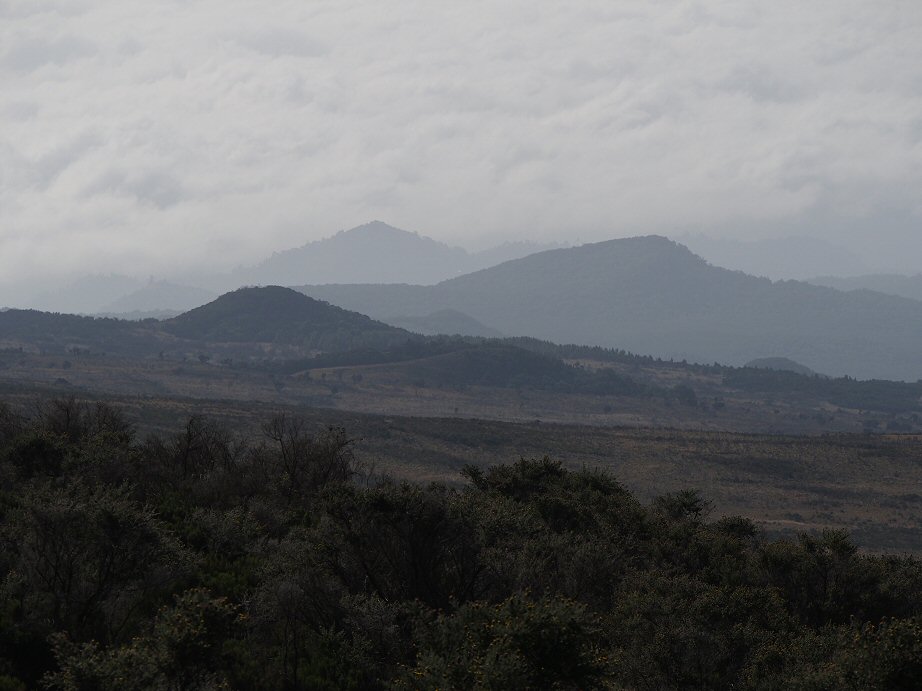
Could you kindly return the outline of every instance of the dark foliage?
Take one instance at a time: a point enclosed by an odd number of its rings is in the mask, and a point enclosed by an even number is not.
[[[357,366],[406,362],[455,352],[472,346],[480,340],[460,337],[411,338],[390,348],[366,348],[350,350],[345,352],[330,352],[321,354],[311,358],[289,360],[285,362],[273,363],[267,367],[276,372],[289,373],[306,370],[350,366]]]
[[[889,413],[922,412],[922,383],[911,383],[881,380],[859,381],[848,377],[830,378],[817,375],[808,376],[792,372],[752,368],[725,368],[723,380],[726,386],[743,390],[773,393],[797,393],[825,400],[842,407],[881,411]]]
[[[492,468],[466,467],[463,488],[368,480],[342,428],[310,429],[298,419],[279,417],[264,424],[262,437],[250,440],[199,416],[172,436],[138,439],[116,409],[70,400],[51,401],[26,420],[0,406],[0,689],[67,689],[480,689],[704,688],[719,689],[914,689],[922,672],[922,564],[911,558],[861,555],[842,531],[771,541],[744,517],[711,518],[711,504],[695,491],[672,492],[645,506],[609,475],[589,470],[573,472],[546,457]]]
[[[591,370],[565,363],[559,355],[517,347],[504,340],[486,340],[457,337],[453,338],[436,337],[426,340],[410,341],[389,349],[370,349],[324,354],[309,359],[267,364],[268,370],[284,373],[323,368],[403,363],[400,369],[405,380],[429,386],[448,386],[452,387],[483,386],[506,388],[527,388],[564,393],[636,396],[669,395],[665,388],[639,383],[630,377],[608,369]]]
[[[155,351],[156,342],[153,334],[157,327],[157,321],[132,322],[115,319],[12,309],[0,312],[0,328],[6,340],[21,343],[48,352],[70,353],[76,349],[109,352],[115,352],[133,355],[148,355]]]

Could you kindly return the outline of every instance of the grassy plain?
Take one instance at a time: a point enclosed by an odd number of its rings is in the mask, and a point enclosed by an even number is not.
[[[916,414],[896,414],[834,404],[806,391],[759,391],[736,389],[724,384],[720,375],[662,363],[645,367],[579,360],[572,362],[588,369],[609,368],[638,382],[662,389],[683,385],[697,392],[693,406],[662,395],[602,395],[535,388],[439,384],[417,375],[414,362],[336,367],[285,374],[268,372],[262,369],[193,358],[184,361],[128,358],[102,354],[52,355],[7,351],[0,353],[0,383],[50,386],[77,395],[100,394],[255,402],[403,416],[476,418],[516,422],[545,422],[599,426],[633,426],[778,434],[803,434],[885,432],[898,421],[901,431],[922,433],[922,419]]]
[[[848,528],[859,546],[874,551],[922,553],[922,436],[833,432],[821,435],[753,433],[697,428],[742,420],[725,411],[694,410],[697,419],[682,410],[684,427],[643,426],[650,412],[638,413],[627,427],[615,411],[594,416],[579,411],[580,399],[557,398],[556,407],[540,408],[549,401],[539,392],[507,392],[505,403],[476,390],[434,393],[423,387],[385,396],[375,389],[382,384],[366,372],[360,383],[328,373],[336,385],[317,378],[275,382],[262,375],[199,363],[148,363],[148,370],[110,360],[72,362],[63,372],[59,357],[55,365],[33,359],[5,368],[0,379],[0,399],[26,412],[47,396],[68,395],[111,402],[123,408],[141,432],[173,433],[194,413],[214,418],[243,434],[259,436],[261,423],[279,413],[301,416],[318,429],[328,425],[343,426],[355,441],[356,454],[377,473],[423,482],[460,482],[459,471],[466,464],[487,466],[547,455],[572,467],[603,468],[646,501],[671,490],[694,488],[713,502],[715,516],[740,514],[754,519],[771,534],[789,535],[831,528]],[[492,409],[507,419],[487,419]],[[361,411],[362,400],[373,410]]]

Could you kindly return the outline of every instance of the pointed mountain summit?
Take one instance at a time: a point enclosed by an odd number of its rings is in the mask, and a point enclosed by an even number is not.
[[[226,290],[243,285],[284,285],[368,283],[429,285],[514,258],[523,256],[548,248],[531,242],[514,242],[471,254],[463,248],[453,247],[418,233],[398,229],[379,220],[350,229],[341,231],[330,237],[277,253],[256,265],[237,269],[229,274],[214,278],[209,282]]]
[[[231,277],[234,284],[264,284],[291,285],[309,283],[321,284],[362,282],[369,283],[398,283],[431,284],[466,271],[469,255],[465,250],[447,245],[419,234],[398,229],[380,221],[374,221],[349,230],[341,231],[331,237],[306,244],[300,247],[276,253],[256,266],[236,270]]]
[[[163,330],[184,339],[209,342],[286,344],[322,350],[337,350],[372,346],[381,347],[404,342],[413,336],[404,330],[376,321],[368,317],[313,299],[293,290],[277,286],[242,288],[224,295],[211,302],[162,323]]]

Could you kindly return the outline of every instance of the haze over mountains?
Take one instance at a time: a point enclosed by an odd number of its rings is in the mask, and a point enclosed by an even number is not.
[[[302,293],[424,336],[442,333],[484,337],[529,336],[557,342],[604,346],[671,359],[739,365],[759,358],[788,358],[823,374],[913,380],[922,378],[922,302],[870,291],[846,292],[795,281],[774,282],[712,265],[683,246],[659,236],[638,237],[533,253],[534,244],[507,245],[485,253],[471,253],[376,221],[271,257],[256,265],[218,277],[200,277],[202,282],[240,284],[299,284]],[[145,284],[123,276],[84,278],[72,292],[57,295],[74,301],[80,292],[102,304],[96,312],[138,318],[171,316],[210,302],[216,294],[203,287],[150,280]],[[917,278],[866,277],[871,286],[914,297]],[[816,279],[839,287],[860,286],[863,279]],[[468,268],[500,260],[507,255],[516,258],[457,276]],[[127,290],[121,297],[106,299],[106,286]],[[180,335],[169,324],[155,330],[160,334]]]
[[[144,279],[118,274],[81,277],[54,289],[45,288],[32,295],[25,286],[5,286],[0,293],[0,306],[77,314],[99,314],[138,318],[171,316],[204,304],[218,295],[246,285],[291,285],[308,283],[394,283],[431,284],[559,245],[541,244],[530,242],[508,242],[476,253],[454,247],[417,233],[398,229],[379,221],[374,221],[320,240],[276,253],[250,266],[242,266],[226,273],[177,275],[168,280]]]
[[[403,283],[429,285],[551,247],[528,242],[508,243],[484,251],[471,253],[464,249],[450,246],[414,232],[405,231],[379,221],[372,222],[340,232],[330,237],[278,253],[253,266],[237,268],[228,275],[211,279],[214,283],[228,287],[268,284],[285,285],[303,284],[307,276],[313,284],[338,283]]]
[[[76,314],[106,311],[105,307],[115,300],[144,288],[144,282],[137,278],[119,274],[85,276],[59,287],[44,290],[35,295],[30,295],[26,288],[19,286],[9,287],[4,291],[3,304],[7,307]]]
[[[922,377],[922,302],[867,291],[848,293],[795,281],[776,282],[713,266],[684,247],[663,237],[651,236],[617,240],[543,252],[431,286],[383,285],[304,286],[299,289],[311,296],[384,320],[397,316],[424,317],[445,309],[457,310],[490,327],[512,336],[527,335],[556,342],[598,345],[673,359],[741,365],[755,358],[786,357],[829,375],[915,380]]]
[[[148,284],[103,306],[99,311],[104,313],[125,314],[139,313],[143,315],[149,314],[159,311],[169,311],[177,313],[181,313],[204,304],[219,296],[214,292],[193,286],[151,280]]]
[[[221,294],[245,285],[305,285],[369,283],[430,285],[541,251],[567,246],[526,241],[504,243],[486,250],[471,252],[376,220],[329,237],[275,253],[265,259],[221,273],[174,273],[168,279],[117,274],[80,276],[61,283],[46,281],[37,289],[28,283],[0,284],[0,307],[28,308],[76,314],[96,314],[133,318],[168,317],[203,304]],[[802,280],[843,290],[866,289],[922,300],[922,275],[900,275],[880,269],[878,265],[849,248],[812,236],[793,236],[746,241],[688,233],[673,238],[713,265],[775,280]]]

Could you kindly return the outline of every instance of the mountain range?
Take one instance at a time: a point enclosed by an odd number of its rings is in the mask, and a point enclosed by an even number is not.
[[[113,320],[54,319],[46,314],[11,309],[0,320],[0,343],[30,342],[40,348],[85,347],[108,352],[155,352],[196,342],[249,343],[276,344],[294,351],[324,351],[401,341],[413,333],[430,335],[442,333],[484,337],[527,336],[555,342],[608,347],[670,359],[738,365],[764,358],[787,358],[824,374],[914,381],[922,377],[922,301],[866,290],[847,292],[797,281],[773,281],[714,266],[681,245],[660,236],[645,236],[538,252],[430,285],[402,283],[303,284],[298,291],[328,303],[322,310],[314,301],[295,304],[294,293],[277,287],[258,293],[236,291],[172,319],[131,323]],[[310,274],[327,279],[356,253],[356,266],[377,258],[380,278],[422,264],[431,278],[475,256],[412,233],[374,222],[276,256],[253,269],[284,278]],[[150,313],[160,301],[177,312],[208,301],[213,295],[205,289],[154,281],[138,285],[116,276],[83,281],[99,299],[107,282],[133,288],[125,297],[108,301],[111,312]],[[534,246],[521,245],[503,250],[516,255]],[[352,316],[329,312],[333,304],[352,312]],[[274,296],[260,304],[254,295]]]
[[[916,381],[922,374],[922,302],[868,291],[848,293],[795,281],[773,281],[710,265],[685,247],[663,237],[651,236],[616,240],[542,252],[430,286],[398,285],[308,285],[297,288],[306,294],[382,320],[394,317],[423,317],[446,309],[459,311],[486,326],[511,336],[531,336],[556,342],[606,346],[672,359],[740,365],[757,358],[786,357],[826,374]]]
[[[431,284],[559,245],[540,244],[526,241],[504,243],[477,253],[451,246],[420,234],[399,229],[379,221],[374,221],[328,237],[277,253],[250,266],[242,266],[228,272],[212,274],[191,273],[176,275],[170,281],[150,279],[146,281],[130,276],[118,274],[85,276],[53,288],[46,287],[36,293],[23,286],[0,285],[0,306],[75,314],[91,314],[135,319],[168,317],[207,303],[218,295],[246,285],[290,285],[310,283],[353,283],[357,282]]]

